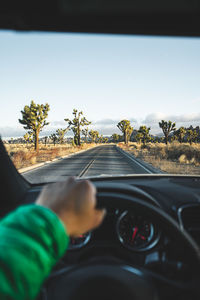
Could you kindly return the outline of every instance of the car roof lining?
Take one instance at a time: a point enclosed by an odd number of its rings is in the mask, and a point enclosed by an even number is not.
[[[141,0],[139,1],[133,0],[51,0],[36,1],[15,0],[3,0],[0,4],[0,29],[6,29],[28,31],[46,31],[69,32],[102,33],[129,34],[159,35],[168,36],[200,36],[200,1],[196,0],[170,0],[166,1],[152,0]]]

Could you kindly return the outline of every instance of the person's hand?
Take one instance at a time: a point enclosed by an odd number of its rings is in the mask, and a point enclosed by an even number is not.
[[[73,236],[78,236],[87,232],[99,226],[101,223],[105,215],[105,210],[100,210],[95,208],[96,204],[96,188],[90,181],[86,180],[81,181],[77,182],[72,176],[67,181],[50,184],[45,186],[37,199],[36,204],[47,207],[56,213],[66,227],[68,235]]]

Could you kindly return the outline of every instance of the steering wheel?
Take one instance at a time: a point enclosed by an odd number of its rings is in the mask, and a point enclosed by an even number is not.
[[[93,299],[98,300],[117,300],[121,299],[132,300],[143,300],[168,299],[170,296],[177,299],[192,299],[190,292],[191,287],[186,284],[179,284],[169,280],[163,276],[145,269],[131,266],[124,263],[116,263],[109,261],[101,261],[93,263],[86,262],[71,268],[65,270],[59,273],[59,279],[54,282],[55,276],[47,283],[47,300],[53,300],[57,299],[62,300],[89,300]],[[184,251],[188,261],[191,266],[200,266],[200,254],[199,247],[186,231],[180,228],[177,222],[175,221],[157,205],[157,201],[150,195],[139,188],[123,184],[105,183],[100,182],[96,184],[97,190],[97,207],[105,207],[103,208],[115,207],[130,210],[134,210],[138,212],[143,213],[148,216],[166,232],[170,238],[174,239]]]

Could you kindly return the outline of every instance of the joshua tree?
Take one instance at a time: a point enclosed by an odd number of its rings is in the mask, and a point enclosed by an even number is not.
[[[57,137],[55,133],[53,134],[52,134],[48,137],[53,141],[54,147],[55,145],[55,144],[58,138]]]
[[[87,126],[85,129],[82,129],[82,134],[84,135],[85,143],[87,143],[88,132],[89,130]]]
[[[97,140],[99,137],[99,132],[94,130],[90,130],[89,134],[90,138],[91,136],[92,142],[97,142]]]
[[[139,132],[138,132],[135,137],[137,142],[140,144],[142,139],[142,134]]]
[[[120,135],[115,133],[114,134],[113,133],[111,137],[113,142],[115,143],[119,142],[120,138]]]
[[[177,136],[177,140],[178,139],[180,143],[182,143],[186,134],[187,130],[183,127],[180,127],[179,129],[174,132],[174,136]]]
[[[33,101],[32,100],[30,106],[26,105],[22,111],[21,110],[22,115],[22,119],[19,119],[19,121],[23,126],[24,124],[24,129],[31,131],[33,135],[35,144],[35,150],[38,151],[39,149],[39,134],[42,130],[44,126],[50,124],[46,122],[50,108],[48,103],[44,104],[37,104]]]
[[[178,136],[174,133],[174,134],[171,138],[171,142],[177,141],[178,140]]]
[[[62,144],[64,143],[64,136],[69,129],[69,128],[64,129],[60,128],[62,129],[57,129],[56,131],[57,139],[61,145]]]
[[[102,133],[98,138],[98,142],[100,143],[104,143],[103,142],[104,139]]]
[[[121,120],[117,125],[117,126],[122,132],[124,136],[124,143],[127,144],[128,144],[128,143],[130,139],[131,134],[133,130],[133,128],[130,124],[130,121],[128,120]]]
[[[106,137],[103,138],[103,143],[108,143],[108,138]]]
[[[147,127],[143,125],[142,127],[141,125],[138,131],[141,140],[144,145],[148,142],[151,140],[149,139],[151,139],[149,134],[150,128],[147,128]]]
[[[159,122],[159,126],[162,130],[165,137],[165,142],[167,146],[169,139],[169,137],[170,133],[176,130],[175,125],[176,127],[176,124],[171,122],[172,121],[167,121],[161,120],[163,121]]]
[[[30,130],[30,132],[28,132],[23,136],[24,140],[28,143],[32,143],[33,141],[33,134]]]
[[[87,126],[91,124],[91,122],[86,119],[83,115],[83,113],[81,110],[79,113],[77,109],[74,109],[73,112],[74,118],[71,120],[67,118],[68,119],[64,119],[67,123],[68,121],[68,128],[69,128],[73,131],[74,135],[74,141],[76,145],[80,146],[81,144],[81,140],[80,136],[82,129],[82,127]]]
[[[190,144],[191,146],[192,144],[192,143],[197,141],[198,134],[196,130],[189,129],[188,131],[187,129],[187,139]]]
[[[48,137],[47,136],[44,137],[45,146],[45,148],[47,143]]]

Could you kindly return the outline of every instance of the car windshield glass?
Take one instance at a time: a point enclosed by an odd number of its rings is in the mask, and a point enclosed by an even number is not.
[[[41,183],[62,180],[71,175],[82,177],[127,175],[134,174],[200,174],[200,91],[199,87],[200,69],[200,40],[193,38],[180,38],[83,34],[49,33],[16,33],[8,31],[0,31],[1,46],[0,67],[1,81],[1,116],[0,133],[6,149],[18,171],[31,183]]]

